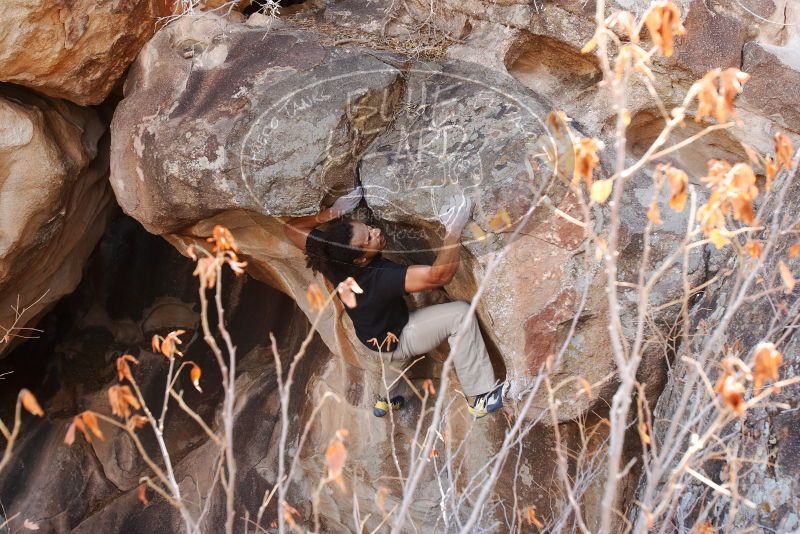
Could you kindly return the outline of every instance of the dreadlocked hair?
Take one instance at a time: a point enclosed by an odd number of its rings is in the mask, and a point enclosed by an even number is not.
[[[341,272],[350,270],[353,266],[353,261],[363,255],[362,251],[349,245],[353,235],[353,228],[350,222],[341,220],[332,224],[325,230],[316,229],[309,233],[306,242],[306,266],[315,273],[320,272],[329,280],[334,280],[333,271]]]

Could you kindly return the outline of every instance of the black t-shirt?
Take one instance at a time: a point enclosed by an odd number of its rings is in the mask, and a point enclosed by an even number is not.
[[[377,256],[365,267],[349,266],[334,270],[332,283],[337,286],[349,276],[353,277],[364,292],[356,295],[357,306],[351,309],[345,305],[345,309],[353,323],[357,337],[366,346],[377,353],[378,347],[370,340],[374,338],[379,344],[383,344],[382,352],[394,351],[398,343],[385,343],[389,332],[399,338],[402,330],[408,322],[408,309],[404,298],[407,266],[401,265]]]

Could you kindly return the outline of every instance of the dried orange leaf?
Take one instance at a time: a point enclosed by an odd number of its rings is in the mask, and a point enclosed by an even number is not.
[[[740,416],[744,413],[745,409],[744,395],[745,389],[744,385],[738,381],[734,375],[723,375],[717,385],[717,391],[720,395],[725,405],[726,405]]]
[[[586,395],[590,400],[593,396],[593,391],[590,383],[586,379],[582,377],[578,377],[578,382],[581,389]]]
[[[97,418],[93,412],[89,411],[84,411],[80,416],[84,423],[95,436],[102,441],[105,439],[103,434],[99,427]]]
[[[376,493],[376,503],[380,511],[384,513],[385,507],[386,499],[390,492],[389,488],[383,487],[379,487]]]
[[[611,194],[613,186],[613,180],[609,179],[599,180],[591,184],[591,199],[598,204],[604,204]]]
[[[752,258],[756,259],[760,258],[763,252],[763,246],[760,242],[749,240],[745,245],[745,250]]]
[[[596,39],[592,38],[583,46],[581,50],[580,49],[581,54],[586,54],[591,52],[596,48],[597,44]]]
[[[535,526],[540,529],[544,528],[544,525],[541,520],[538,519],[536,512],[536,506],[530,505],[525,509],[526,515],[526,519],[529,525]]]
[[[637,427],[639,434],[641,440],[643,444],[647,445],[651,445],[651,439],[648,430],[647,425],[643,421],[639,421]]]
[[[591,185],[593,172],[594,168],[599,164],[599,160],[598,151],[602,148],[602,144],[599,140],[590,138],[581,138],[574,142],[574,151],[575,159],[572,184],[577,184],[582,178],[588,187]]]
[[[199,382],[201,375],[201,369],[197,364],[192,363],[192,367],[190,373],[190,377],[193,384],[196,389],[200,392],[202,392],[201,386],[200,386]]]
[[[347,429],[340,429],[337,434],[330,442],[325,455],[329,478],[337,481],[341,486],[342,484],[340,480],[347,456],[347,450],[341,440],[341,432]]]
[[[793,258],[800,254],[800,243],[795,243],[790,247],[788,252],[789,258]]]
[[[645,17],[645,24],[658,51],[664,56],[669,57],[673,54],[674,48],[673,40],[675,36],[683,35],[687,32],[681,23],[681,14],[679,9],[672,1],[663,1],[654,2]]]
[[[793,291],[796,281],[791,271],[781,259],[778,264],[780,274],[786,293],[790,293]]]
[[[25,519],[23,523],[23,528],[33,531],[39,530],[40,528],[38,524],[28,519]]]
[[[23,406],[25,410],[32,414],[40,417],[44,415],[43,411],[39,405],[37,400],[33,394],[27,389],[22,389],[19,394],[19,397]]]
[[[791,140],[785,135],[777,132],[774,136],[776,159],[780,168],[791,170],[794,166],[794,163],[792,159],[793,153],[793,146]]]
[[[660,216],[660,210],[657,202],[653,201],[650,206],[647,213],[647,218],[654,224],[659,225],[663,223],[663,222]]]
[[[74,420],[69,426],[64,438],[64,443],[69,446],[73,444],[75,440],[76,426]]]
[[[726,237],[722,231],[715,229],[713,229],[708,236],[710,242],[714,244],[717,249],[720,249],[729,244],[730,244],[730,240]]]
[[[142,483],[137,489],[137,497],[140,502],[145,506],[149,506],[149,501],[146,495],[146,488],[147,490],[146,484]]]
[[[778,370],[782,362],[782,354],[776,350],[775,345],[769,342],[761,342],[755,348],[753,376],[754,374],[754,385],[756,390],[760,390],[763,383],[767,380],[778,381]]]

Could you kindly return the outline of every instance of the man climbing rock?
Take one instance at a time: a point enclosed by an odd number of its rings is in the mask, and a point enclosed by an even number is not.
[[[444,286],[452,280],[460,264],[459,246],[461,234],[471,213],[472,203],[467,199],[455,202],[442,212],[439,217],[446,230],[444,241],[432,265],[400,265],[382,257],[381,252],[386,247],[386,239],[380,229],[359,222],[340,219],[356,208],[362,197],[362,189],[358,187],[318,214],[290,219],[285,227],[286,236],[306,254],[307,266],[336,285],[352,276],[363,290],[354,308],[345,306],[359,340],[385,362],[386,381],[390,391],[400,380],[401,368],[414,356],[426,354],[447,338],[452,345],[462,322],[466,322],[460,350],[452,358],[463,391],[467,398],[469,410],[477,419],[502,408],[502,386],[498,386],[475,315],[468,313],[469,303],[458,301],[430,306],[409,313],[403,295]],[[373,414],[379,417],[385,416],[390,408],[399,410],[405,403],[403,395],[388,395],[375,403]]]

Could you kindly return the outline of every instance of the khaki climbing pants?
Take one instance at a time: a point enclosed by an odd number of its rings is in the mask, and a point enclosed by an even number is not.
[[[469,304],[462,300],[442,304],[434,305],[411,312],[407,323],[400,335],[398,347],[392,352],[382,354],[387,384],[391,387],[390,391],[404,389],[401,383],[406,381],[402,378],[398,378],[413,357],[430,352],[447,339],[452,347],[462,322],[466,320],[465,328],[458,353],[452,355],[453,364],[461,385],[461,389],[466,396],[471,396],[489,392],[496,386],[494,372],[475,315],[468,314]]]

